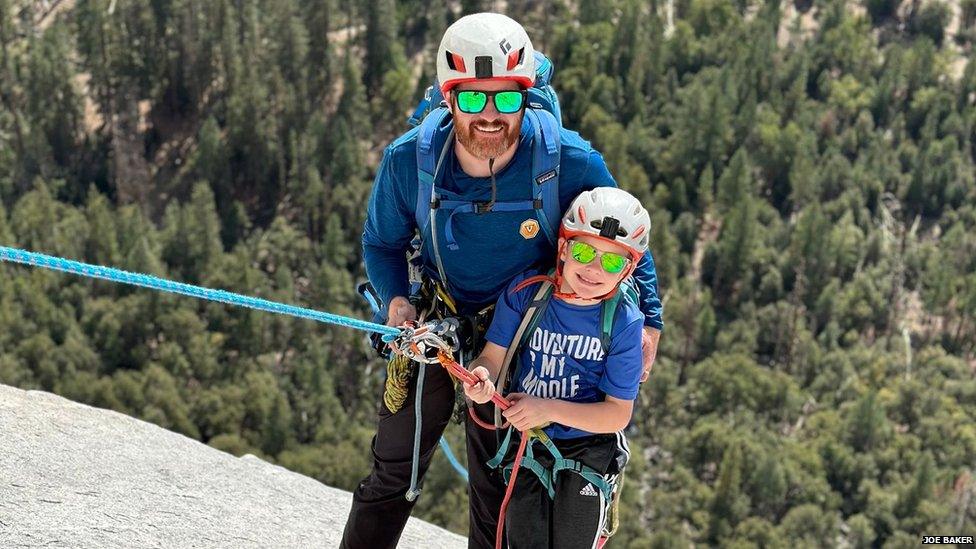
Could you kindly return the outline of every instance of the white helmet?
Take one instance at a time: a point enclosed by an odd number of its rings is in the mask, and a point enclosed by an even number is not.
[[[584,192],[577,196],[563,218],[560,230],[560,236],[567,239],[581,235],[600,237],[622,245],[629,249],[635,262],[639,260],[648,248],[649,235],[651,224],[649,214],[638,199],[626,191],[613,187],[600,187]]]
[[[483,79],[515,81],[527,89],[534,84],[536,72],[534,50],[526,31],[519,23],[504,15],[495,13],[479,13],[463,17],[447,28],[441,41],[437,55],[437,79],[444,94],[460,83]]]

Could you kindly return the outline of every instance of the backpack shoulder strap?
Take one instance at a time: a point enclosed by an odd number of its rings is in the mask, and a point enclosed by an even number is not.
[[[428,228],[430,217],[430,208],[437,179],[440,174],[436,174],[443,152],[442,148],[453,135],[453,124],[450,120],[450,111],[445,107],[438,107],[429,113],[420,124],[417,139],[416,149],[418,188],[416,200],[415,217],[422,240]]]
[[[433,85],[426,89],[423,97],[408,120],[408,124],[412,127],[418,127],[431,109],[433,101],[434,87]]]
[[[551,282],[543,281],[540,285],[524,314],[521,322],[507,350],[497,378],[497,390],[501,395],[506,391],[508,382],[510,365],[518,352],[529,339],[541,320],[542,314],[546,309],[553,293],[554,287]],[[496,426],[502,426],[501,410],[496,407],[495,414]]]
[[[638,300],[636,291],[629,279],[622,282],[613,297],[603,301],[601,308],[601,343],[605,354],[609,353],[610,345],[612,337],[614,320],[621,305],[627,301],[637,304]]]
[[[543,109],[529,108],[525,112],[533,128],[534,135],[532,169],[534,206],[542,228],[550,242],[555,246],[558,239],[559,224],[561,220],[561,213],[559,201],[560,154],[561,146],[560,125],[553,114]]]
[[[444,176],[441,169],[443,161],[454,136],[454,128],[449,109],[445,107],[438,107],[425,117],[418,129],[416,149],[417,161],[417,193],[415,207],[415,219],[422,248],[429,234],[434,257],[441,283],[448,287],[449,283],[441,258],[436,237],[431,230],[430,223],[435,202],[437,181]]]

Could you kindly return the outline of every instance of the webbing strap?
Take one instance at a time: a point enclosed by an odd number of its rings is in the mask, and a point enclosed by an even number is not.
[[[507,350],[496,381],[497,391],[504,395],[507,389],[508,373],[511,362],[521,346],[522,339],[527,335],[531,335],[530,326],[537,325],[536,318],[542,314],[536,315],[537,310],[547,302],[547,295],[551,293],[552,283],[543,282],[526,311],[518,328]],[[502,424],[501,409],[495,408],[495,425],[500,428]]]
[[[439,200],[437,209],[451,210],[446,222],[445,229],[446,241],[449,249],[455,251],[460,248],[454,237],[453,228],[454,217],[458,214],[467,213],[509,212],[526,211],[531,211],[535,210],[535,202],[531,200],[500,202],[496,202],[492,204],[491,209],[484,212],[481,211],[482,203],[469,201]]]
[[[442,283],[448,286],[448,282],[441,258],[438,242],[435,236],[437,224],[436,219],[436,210],[431,208],[432,202],[437,198],[436,191],[437,181],[442,175],[443,162],[454,140],[455,129],[450,120],[450,111],[445,107],[439,107],[430,113],[419,126],[416,149],[418,188],[415,206],[415,220],[422,247],[429,235],[436,266]],[[447,125],[449,129],[439,153],[435,155],[436,139],[443,128]]]
[[[586,480],[597,486],[608,500],[612,495],[612,487],[606,480],[601,473],[577,460],[564,458],[551,439],[542,442],[553,457],[554,463],[550,474],[553,484],[557,475],[562,471],[571,471],[581,476]]]
[[[489,468],[498,468],[508,451],[510,445],[513,429],[508,429],[504,438],[500,445],[498,450],[493,458],[486,463]]]
[[[554,247],[558,241],[558,225],[561,215],[559,200],[560,139],[559,123],[550,112],[539,109],[526,109],[525,115],[532,127],[534,133],[533,137],[532,158],[533,197],[537,200],[536,213],[547,239]]]
[[[422,397],[426,368],[426,364],[418,364],[419,369],[415,391],[415,431],[414,436],[411,469],[411,477],[410,486],[406,494],[407,501],[415,501],[419,496],[421,491],[419,487],[419,464],[422,422]]]
[[[557,475],[563,471],[568,471],[578,474],[587,481],[594,484],[602,493],[609,502],[613,495],[613,487],[603,474],[580,461],[564,458],[550,437],[546,437],[539,440],[553,457],[554,462],[551,469],[547,469],[534,457],[533,444],[528,444],[521,462],[521,466],[530,470],[537,476],[540,482],[546,489],[551,499],[555,496],[555,483]],[[498,468],[501,464],[509,449],[514,428],[509,428],[494,457],[486,463],[489,468]],[[507,485],[513,465],[507,465],[502,470],[504,480]]]
[[[552,476],[548,470],[539,462],[535,459],[531,444],[527,444],[525,452],[521,461],[521,467],[526,468],[533,472],[547,491],[550,499],[554,499],[555,493]],[[505,467],[503,471],[503,477],[506,484],[510,481],[511,473],[514,464]]]

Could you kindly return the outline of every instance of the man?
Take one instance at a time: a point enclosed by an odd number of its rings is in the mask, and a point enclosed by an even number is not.
[[[437,74],[454,129],[453,142],[449,134],[434,172],[434,197],[418,196],[418,129],[405,133],[387,148],[375,179],[362,241],[368,277],[388,309],[387,325],[396,326],[418,318],[417,307],[411,300],[406,252],[418,231],[421,237],[420,259],[423,274],[457,310],[436,312],[471,318],[475,333],[490,322],[491,306],[513,276],[553,258],[556,250],[540,225],[534,186],[553,183],[532,175],[534,147],[539,147],[538,115],[526,116],[526,92],[536,80],[535,54],[525,30],[515,21],[501,14],[483,13],[463,17],[446,30],[437,55]],[[394,548],[415,502],[404,498],[410,484],[415,428],[414,376],[406,394],[408,399],[394,409],[381,401],[371,474],[358,485],[343,537],[342,548]],[[484,464],[497,451],[496,433],[481,429],[469,419],[466,427],[470,492],[469,547],[494,548],[497,516],[505,487],[500,477]],[[558,193],[560,214],[580,192],[600,186],[616,186],[600,154],[576,133],[558,127],[559,150]],[[427,368],[421,389],[422,417],[418,466],[422,478],[455,405],[455,388],[448,374],[437,366]],[[644,379],[651,368],[662,324],[653,259],[647,253],[635,271],[644,321]],[[428,226],[418,227],[418,208],[431,208]],[[465,351],[476,356],[481,349],[477,332]],[[479,405],[477,414],[490,423],[493,410]]]

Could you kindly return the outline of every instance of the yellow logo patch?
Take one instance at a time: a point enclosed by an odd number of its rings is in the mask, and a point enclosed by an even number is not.
[[[528,219],[521,224],[519,232],[522,237],[527,240],[531,239],[537,236],[539,232],[540,227],[538,222],[534,219]]]

